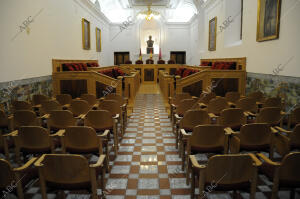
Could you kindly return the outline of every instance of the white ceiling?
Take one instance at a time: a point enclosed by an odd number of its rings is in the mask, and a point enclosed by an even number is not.
[[[107,17],[112,23],[121,23],[125,21],[129,16],[133,17],[137,15],[141,11],[147,10],[147,6],[151,3],[151,9],[156,11],[160,13],[162,17],[161,18],[166,22],[189,22],[192,17],[197,14],[199,5],[195,5],[207,0],[98,0],[100,4],[101,10]],[[91,0],[93,3],[97,0]]]

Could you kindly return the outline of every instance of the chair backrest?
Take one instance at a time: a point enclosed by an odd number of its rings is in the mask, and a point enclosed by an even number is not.
[[[42,103],[44,101],[49,100],[49,97],[41,94],[36,94],[32,96],[32,104],[34,105],[38,105]]]
[[[72,96],[69,94],[58,94],[60,95],[56,95],[56,100],[62,105],[70,104],[72,100]]]
[[[29,102],[23,101],[13,101],[12,104],[13,112],[20,110],[33,110],[32,107],[32,106]]]
[[[240,133],[239,137],[240,139],[241,146],[249,147],[249,149],[253,147],[259,147],[263,146],[268,145],[271,143],[271,132],[270,125],[266,123],[253,123],[251,124],[246,124],[241,127]]]
[[[70,104],[70,110],[75,116],[79,116],[81,114],[85,114],[90,110],[90,106],[87,101],[83,100],[78,100],[74,99],[76,100],[72,100]]]
[[[227,92],[225,95],[226,100],[229,102],[236,103],[240,98],[240,93],[238,92]]]
[[[51,139],[50,139],[48,130],[41,127],[33,126],[23,126],[19,128],[18,135],[17,137],[19,145],[21,149],[35,150],[39,150],[39,149],[43,150],[48,149],[50,150],[51,144]]]
[[[299,183],[300,181],[300,174],[299,170],[300,166],[300,152],[293,152],[288,154],[283,158],[281,166],[279,170],[279,180],[282,180],[287,181],[291,183],[295,183],[295,182]]]
[[[95,95],[89,94],[82,94],[80,98],[83,100],[87,101],[90,106],[92,106],[97,103],[97,99]]]
[[[110,112],[112,116],[115,116],[117,114],[121,114],[122,112],[122,110],[119,103],[115,100],[105,100],[101,101],[98,107],[99,110],[106,110]]]
[[[99,136],[98,138],[96,132],[93,128],[85,126],[77,126],[75,127],[68,127],[64,135],[64,145],[66,149],[67,152],[75,153],[88,152],[99,152],[100,143]]]
[[[84,125],[87,126],[94,128],[96,131],[99,130],[112,129],[113,127],[113,120],[112,116],[110,112],[106,110],[92,110],[88,112],[84,121]]]
[[[76,120],[73,116],[73,115],[70,111],[66,110],[57,110],[55,111],[51,111],[50,113],[50,117],[48,120],[48,124],[50,128],[63,129],[64,129],[70,126],[76,126],[77,121]]]
[[[251,93],[247,96],[247,97],[255,99],[256,102],[262,102],[264,99],[264,94],[260,91],[256,91]]]
[[[295,108],[292,112],[290,116],[291,117],[291,121],[293,124],[297,124],[300,123],[300,107],[296,107],[298,108]]]
[[[177,105],[184,99],[190,99],[192,98],[190,94],[188,93],[177,93],[172,99],[171,103]]]
[[[290,136],[290,144],[294,147],[298,147],[296,148],[300,149],[300,124],[297,124],[294,128],[294,129]]]
[[[195,103],[198,102],[194,99],[185,99],[181,100],[177,107],[176,112],[178,115],[182,116],[186,113],[185,112],[191,109],[195,109],[197,104]]]
[[[8,117],[3,110],[0,110],[0,127],[8,127]]]
[[[62,105],[58,102],[55,100],[45,100],[47,101],[42,101],[41,104],[41,110],[40,108],[41,115],[48,114],[50,114],[51,111],[58,110],[62,110]]]
[[[223,97],[219,97],[217,98],[211,99],[209,102],[208,107],[208,111],[209,113],[213,113],[219,115],[223,109],[229,108],[229,106],[226,99]]]
[[[244,124],[246,124],[247,120],[246,116],[244,114],[243,110],[239,108],[229,108],[221,111],[219,120],[221,125],[225,126],[226,127],[230,127],[232,128],[239,127]]]
[[[256,119],[256,122],[259,123],[267,123],[271,125],[275,125],[279,124],[281,119],[282,119],[281,113],[281,109],[276,107],[265,107],[267,108],[262,108],[259,113]]]
[[[120,103],[124,104],[125,102],[125,101],[122,96],[119,95],[115,93],[109,93],[109,94],[105,96],[105,100],[115,100],[119,102]]]
[[[239,99],[236,104],[237,106],[237,108],[241,108],[244,111],[248,111],[253,113],[257,113],[258,109],[256,102],[256,100],[255,99],[250,97],[246,97],[246,98]]]
[[[44,177],[45,181],[48,182],[59,184],[73,183],[88,182],[89,180],[89,165],[87,159],[80,155],[62,154],[46,154],[41,157],[44,157],[44,160],[42,161],[41,172]]]
[[[189,131],[192,131],[195,126],[200,125],[206,124],[210,124],[210,118],[207,112],[208,111],[200,110],[189,110],[185,112],[184,116],[180,121],[180,128],[182,128]]]
[[[225,136],[224,127],[219,125],[212,125],[208,124],[210,125],[199,125],[193,128],[192,136],[189,139],[192,148],[202,148],[206,150],[207,152],[210,149],[214,150],[220,148],[225,148],[224,143],[225,145]]]
[[[0,160],[0,189],[3,190],[7,188],[8,185],[9,187],[14,179],[15,181],[13,170],[10,164],[7,160],[1,159]]]
[[[249,155],[245,154],[228,154],[224,155],[216,155],[209,158],[206,171],[205,180],[208,182],[214,182],[218,181],[219,184],[226,185],[232,185],[245,182],[248,182],[252,180],[255,169],[252,158]]]
[[[277,107],[282,108],[282,102],[280,97],[270,97],[272,98],[268,98],[264,101],[263,106],[264,107]]]
[[[199,96],[199,101],[197,102],[202,103],[203,103],[207,105],[211,99],[212,99],[216,98],[216,94],[213,92],[209,92],[211,93],[201,93],[200,98]]]
[[[14,114],[13,122],[14,124],[14,128],[17,129],[21,126],[38,126],[40,125],[38,121],[38,119],[35,113],[35,112],[27,110],[19,110],[21,111],[16,111]]]

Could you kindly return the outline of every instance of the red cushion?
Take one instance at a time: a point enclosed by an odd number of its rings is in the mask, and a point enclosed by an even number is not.
[[[85,63],[82,64],[83,71],[87,71],[87,64]]]
[[[79,71],[79,68],[77,64],[72,64],[73,67],[75,71]]]
[[[190,69],[186,69],[183,73],[182,78],[186,77],[190,74],[191,70]]]
[[[74,70],[73,66],[68,64],[67,67],[69,72],[70,71],[74,71]]]

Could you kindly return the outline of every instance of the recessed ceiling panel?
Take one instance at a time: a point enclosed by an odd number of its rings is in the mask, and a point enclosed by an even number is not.
[[[132,7],[133,6],[146,6],[150,4],[153,6],[168,6],[170,2],[170,0],[131,0],[129,1]]]

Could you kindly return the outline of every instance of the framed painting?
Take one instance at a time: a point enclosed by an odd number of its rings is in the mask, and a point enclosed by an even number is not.
[[[211,51],[215,51],[216,49],[216,41],[217,31],[216,33],[217,27],[217,17],[215,17],[209,21],[209,37],[208,50]]]
[[[258,42],[276,39],[280,38],[279,37],[279,32],[280,16],[281,4],[281,0],[258,0],[258,6],[257,27],[257,40]]]
[[[102,49],[100,48],[102,48],[101,43],[101,30],[100,29],[96,27],[96,50],[97,52],[101,52]]]
[[[82,21],[82,37],[83,49],[88,50],[90,49],[90,22],[83,18]]]

